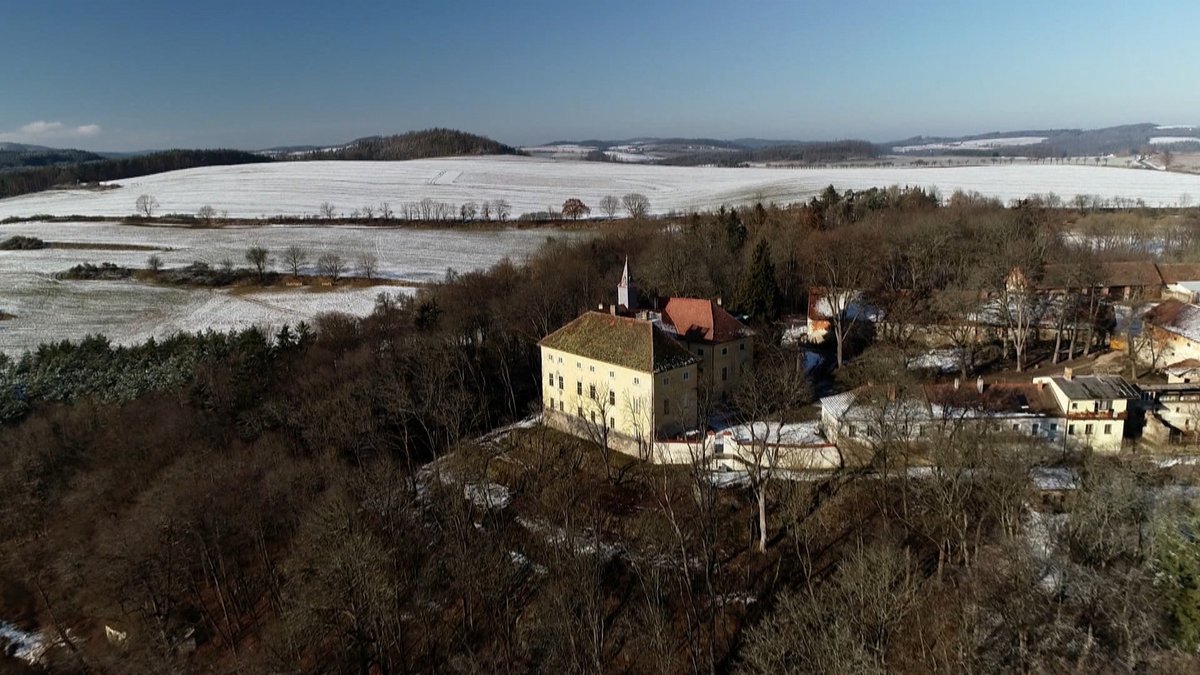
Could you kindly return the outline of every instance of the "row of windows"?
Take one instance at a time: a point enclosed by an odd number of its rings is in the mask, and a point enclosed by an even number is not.
[[[1094,425],[1090,423],[1084,424],[1083,435],[1087,436],[1094,435]],[[1041,425],[1037,423],[1031,424],[1030,433],[1035,436],[1039,434],[1041,430]],[[1102,435],[1112,435],[1112,424],[1107,423],[1103,425]],[[847,426],[847,435],[850,437],[856,437],[857,429],[852,425]],[[1058,424],[1052,422],[1049,426],[1049,432],[1055,436],[1058,432]],[[1067,434],[1072,436],[1076,435],[1076,424],[1068,424]],[[1017,433],[1021,432],[1021,425],[1013,422],[1011,430]],[[923,436],[926,432],[926,427],[922,425],[918,427],[918,434]],[[1000,427],[999,424],[991,424],[992,431],[999,431]]]
[[[556,401],[553,397],[549,399],[549,409],[554,410],[557,402],[557,410],[564,411],[564,401],[560,399]],[[589,417],[594,425],[597,421],[597,412],[592,410]],[[609,429],[616,428],[616,422],[615,417],[609,417]],[[581,405],[576,412],[578,417],[585,418],[585,412]],[[604,419],[601,415],[600,419]]]
[[[705,353],[704,348],[697,348],[697,356],[704,356]],[[744,342],[738,344],[739,351],[744,352],[746,346]],[[721,347],[721,355],[728,355],[728,347]]]

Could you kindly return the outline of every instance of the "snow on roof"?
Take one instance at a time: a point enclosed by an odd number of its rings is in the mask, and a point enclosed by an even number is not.
[[[1183,375],[1196,370],[1200,368],[1200,360],[1193,358],[1189,358],[1168,365],[1163,369],[1165,373],[1172,375]]]
[[[821,398],[819,402],[822,409],[823,414],[827,414],[839,419],[843,417],[853,405],[857,397],[854,391],[848,391],[826,397]]]
[[[1165,301],[1146,314],[1145,321],[1161,329],[1174,333],[1191,341],[1200,342],[1200,306],[1188,303],[1184,303],[1174,299],[1170,299]]]
[[[1140,397],[1140,391],[1122,377],[1114,375],[1086,375],[1069,378],[1061,376],[1047,377],[1069,400],[1124,399],[1136,399]]]

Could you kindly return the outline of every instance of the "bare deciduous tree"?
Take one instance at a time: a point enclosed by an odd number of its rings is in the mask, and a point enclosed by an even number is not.
[[[158,200],[152,195],[146,194],[142,194],[136,199],[135,206],[138,213],[144,217],[149,218],[153,216],[154,212],[159,206]]]
[[[768,538],[767,511],[767,492],[771,482],[782,467],[783,453],[783,425],[786,414],[811,398],[811,392],[803,368],[803,361],[793,358],[779,350],[760,350],[757,364],[753,371],[745,375],[741,385],[734,395],[734,401],[744,423],[741,427],[748,441],[739,443],[741,461],[747,473],[750,488],[756,500],[758,515],[758,549],[765,552]]]
[[[498,199],[493,202],[493,208],[498,220],[505,221],[511,213],[512,208],[509,202],[503,199]]]
[[[147,259],[147,266],[152,272],[156,272],[160,271],[163,265],[163,261],[159,255],[153,254]]]
[[[378,266],[379,260],[377,255],[369,251],[364,251],[359,254],[357,259],[359,270],[363,277],[370,279],[374,279]]]
[[[341,256],[335,253],[324,253],[318,258],[317,263],[318,268],[321,274],[330,279],[331,282],[335,284],[345,271],[345,262]]]
[[[302,267],[308,259],[308,250],[302,246],[295,244],[291,244],[285,249],[283,255],[283,260],[285,264],[291,272],[293,276],[299,276]]]
[[[472,201],[464,202],[460,207],[460,216],[463,222],[471,221],[475,219],[478,209],[476,203]]]
[[[331,202],[322,202],[319,207],[318,211],[321,217],[327,220],[332,220],[336,215],[336,208]]]
[[[649,213],[650,203],[648,199],[645,195],[638,193],[627,193],[622,199],[622,205],[631,218],[639,219],[644,217]]]
[[[265,275],[270,262],[269,257],[269,251],[264,247],[256,245],[246,250],[245,254],[245,260],[255,269],[261,283],[265,283]]]
[[[621,202],[615,195],[606,195],[600,200],[599,205],[602,212],[610,219],[614,218],[621,208]]]
[[[210,205],[203,205],[197,212],[197,216],[207,224],[211,224],[217,214],[216,209]]]

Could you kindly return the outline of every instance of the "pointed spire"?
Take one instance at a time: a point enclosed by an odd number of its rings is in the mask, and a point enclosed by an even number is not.
[[[617,305],[625,307],[628,310],[634,310],[638,308],[638,292],[636,286],[633,285],[629,269],[629,263],[627,255],[621,279],[618,285],[618,298]]]

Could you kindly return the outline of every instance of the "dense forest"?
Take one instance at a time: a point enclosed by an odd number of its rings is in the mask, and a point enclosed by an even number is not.
[[[84,162],[102,160],[102,156],[86,151],[67,149],[35,148],[31,146],[22,146],[18,150],[16,145],[9,149],[5,144],[0,144],[0,173],[22,169],[73,164]]]
[[[853,282],[896,311],[935,312],[945,291],[1000,282],[1014,264],[1039,272],[1059,260],[1200,259],[1197,215],[1056,208],[1031,199],[1009,207],[968,194],[942,200],[921,190],[828,191],[805,204],[740,208],[660,222],[615,221],[589,241],[550,241],[530,260],[448,277],[411,298],[380,296],[375,312],[364,319],[334,314],[279,332],[188,336],[119,348],[101,338],[50,344],[0,366],[0,620],[57,644],[31,672],[538,672],[571,673],[1195,672],[1200,665],[1200,553],[1194,539],[1200,519],[1179,483],[1200,480],[1193,466],[1167,471],[1141,462],[1072,454],[1005,435],[950,425],[933,452],[885,433],[869,465],[799,481],[722,485],[702,466],[648,467],[526,421],[538,411],[540,375],[536,341],[579,313],[609,300],[626,255],[647,295],[724,296],[759,328],[751,395],[805,377],[795,348],[780,344],[777,317],[804,312],[808,290],[860,269]],[[860,340],[830,387],[889,381],[894,390],[921,386],[904,366],[904,334]],[[1039,492],[1030,472],[1068,467],[1079,471],[1079,488],[1064,496]],[[755,545],[754,489],[765,490],[769,514],[766,551]],[[915,460],[934,468],[919,479],[906,470]],[[1081,247],[1079,231],[1104,245]],[[892,395],[869,403],[885,412]]]
[[[135,177],[176,170],[206,166],[242,164],[271,161],[266,158],[255,154],[236,150],[171,150],[152,154],[116,159],[104,159],[61,166],[51,166],[0,173],[0,198],[9,197],[60,187],[67,187]]]
[[[376,136],[358,139],[343,147],[303,154],[298,158],[318,160],[380,160],[391,161],[454,156],[521,154],[517,149],[482,136],[452,129],[436,128],[389,136]]]
[[[872,159],[879,155],[879,149],[873,144],[867,141],[855,140],[838,140],[840,141],[802,143],[767,146],[730,152],[713,151],[685,155],[659,162],[665,164],[694,166],[701,165],[736,166],[752,162],[772,162],[806,164],[817,164]]]

